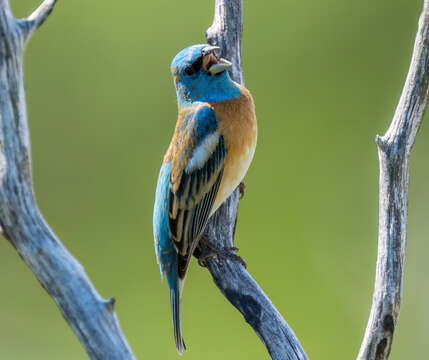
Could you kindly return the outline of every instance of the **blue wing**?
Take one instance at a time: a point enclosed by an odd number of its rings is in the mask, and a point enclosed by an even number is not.
[[[186,109],[180,113],[175,132],[160,172],[157,186],[153,221],[154,227],[155,248],[161,271],[161,276],[166,273],[171,296],[173,323],[176,346],[180,354],[185,349],[181,328],[181,311],[180,296],[188,264],[207,221],[218,191],[222,176],[226,154],[226,146],[223,137],[219,131],[214,110],[208,106],[202,105],[190,109]]]
[[[169,209],[169,223],[173,241],[179,254],[178,276],[184,279],[188,264],[207,221],[218,191],[223,172],[226,150],[225,140],[219,131],[214,111],[210,106],[201,105],[188,117],[187,121],[182,121],[176,131],[172,144],[173,153],[170,180]]]
[[[165,272],[171,261],[169,253],[175,249],[179,256],[178,275],[183,280],[188,264],[200,236],[207,222],[221,182],[226,154],[226,145],[223,137],[220,133],[214,110],[206,105],[200,105],[180,112],[175,132],[161,170],[158,182],[154,215],[154,232],[158,258],[160,260],[161,272]]]

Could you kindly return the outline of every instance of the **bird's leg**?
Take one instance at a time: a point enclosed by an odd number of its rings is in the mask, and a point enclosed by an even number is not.
[[[239,197],[240,201],[244,196],[245,192],[245,184],[244,182],[240,182],[239,187],[238,185],[239,191]]]
[[[238,262],[246,268],[247,268],[247,265],[243,258],[233,252],[240,250],[236,247],[226,248],[220,248],[216,247],[208,240],[203,236],[202,236],[200,240],[204,245],[206,249],[199,251],[198,261],[199,265],[203,267],[207,267],[206,260],[210,258],[214,258],[218,264],[222,258],[227,259]]]

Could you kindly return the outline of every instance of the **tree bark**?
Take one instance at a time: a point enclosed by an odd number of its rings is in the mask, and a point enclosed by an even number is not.
[[[205,261],[215,283],[228,300],[238,309],[264,343],[273,360],[288,359],[308,359],[297,337],[270,300],[241,263],[227,259],[219,261],[209,259]],[[244,85],[241,63],[242,15],[242,0],[216,0],[214,21],[206,33],[208,44],[220,46],[221,56],[231,60],[233,64],[230,73],[233,80]],[[212,217],[206,228],[203,236],[218,248],[223,249],[232,248],[237,216],[239,197],[239,192],[237,188],[229,199],[222,205]],[[211,250],[201,242],[199,249],[204,253]]]
[[[428,102],[429,60],[429,0],[425,0],[422,13],[420,17],[410,68],[394,117],[385,135],[376,137],[380,167],[379,190],[379,220],[378,253],[375,284],[372,307],[364,338],[359,352],[358,359],[363,360],[375,359],[379,360],[388,359],[398,318],[401,300],[405,253],[408,197],[409,179],[409,163],[410,153],[418,131]]]
[[[3,234],[16,249],[19,254],[58,306],[62,314],[74,331],[91,359],[131,360],[135,358],[120,328],[114,309],[114,299],[105,300],[101,298],[87,276],[83,268],[61,243],[42,217],[35,200],[32,181],[30,148],[22,65],[25,44],[54,8],[56,0],[46,0],[28,19],[18,20],[13,17],[7,0],[0,0],[0,222]]]
[[[42,217],[34,196],[31,171],[31,159],[22,65],[25,45],[31,36],[46,19],[54,7],[56,0],[46,0],[29,18],[18,20],[13,17],[7,0],[0,0],[0,229],[56,303],[66,320],[75,332],[91,359],[135,359],[119,325],[114,309],[114,298],[106,300],[99,295],[80,264],[65,248]],[[379,238],[376,278],[371,313],[358,357],[359,360],[384,360],[389,356],[400,307],[405,249],[410,154],[428,102],[429,64],[429,0],[425,0],[420,20],[410,68],[398,106],[391,124],[385,135],[377,138],[380,165]],[[228,259],[217,260],[207,259],[206,264],[216,284],[229,301],[240,311],[264,343],[273,359],[307,359],[305,352],[292,330],[242,264]],[[209,44],[221,46],[222,56],[232,60],[233,64],[230,74],[235,81],[243,84],[241,61],[242,0],[216,0],[214,22],[206,33]],[[236,190],[211,219],[203,235],[219,248],[232,249],[240,192]]]

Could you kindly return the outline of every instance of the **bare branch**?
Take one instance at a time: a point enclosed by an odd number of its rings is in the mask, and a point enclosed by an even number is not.
[[[53,10],[57,0],[46,0],[26,19],[18,20],[18,24],[21,29],[24,42],[28,41],[31,36],[44,22]]]
[[[273,360],[288,359],[307,359],[305,352],[294,333],[266,295],[241,264],[227,259],[222,259],[220,263],[210,259],[206,260],[207,266],[216,284],[229,301],[242,313],[246,321],[250,324],[266,346]],[[230,72],[231,77],[236,81],[243,84],[241,65],[242,6],[242,0],[216,0],[214,21],[206,34],[208,42],[213,45],[221,46],[222,55],[233,62],[233,66]],[[204,232],[204,237],[220,248],[232,248],[238,209],[239,193],[237,188],[229,199],[221,206],[211,219]],[[204,247],[204,242],[200,242],[199,250],[203,252],[209,250]]]
[[[28,24],[32,23],[27,32],[23,32],[23,22],[13,18],[7,0],[0,0],[0,185],[0,224],[4,235],[15,248],[45,289],[57,304],[66,320],[75,332],[91,359],[106,359],[131,360],[135,358],[122,332],[113,308],[114,299],[106,300],[102,299],[88,278],[83,268],[61,243],[49,227],[40,213],[35,200],[31,175],[31,161],[22,65],[24,41],[46,18],[55,3],[51,0],[45,2],[29,19]]]
[[[215,11],[213,23],[206,32],[206,37],[209,44],[219,46],[222,52],[221,56],[227,56],[233,63],[232,69],[230,71],[231,78],[242,85],[244,85],[241,63],[241,53],[242,31],[243,24],[242,17],[242,2],[237,0],[231,1],[217,1],[215,3]]]
[[[244,318],[252,327],[264,343],[272,359],[277,360],[308,359],[297,337],[267,296],[247,271],[240,263],[226,259],[222,259],[218,262],[209,258],[206,263],[214,281],[224,295],[242,314]],[[226,223],[225,219],[232,219],[236,212],[232,204],[237,203],[239,195],[236,190],[230,198],[214,215],[211,221],[211,225],[203,235],[218,247],[227,249],[232,247],[235,228],[235,223],[230,221]],[[201,243],[202,252],[206,250]]]
[[[387,359],[389,355],[400,308],[405,250],[409,176],[409,157],[428,102],[429,66],[429,0],[425,0],[423,10],[421,14],[410,67],[400,100],[390,127],[383,137],[377,136],[377,141],[380,166],[379,201],[379,224],[378,253],[375,286],[371,311],[365,334],[358,357],[359,360],[375,359],[380,360]]]
[[[31,175],[31,160],[22,68],[22,46],[49,15],[55,4],[56,0],[47,0],[26,20],[13,19],[7,0],[0,0],[0,225],[3,233],[57,304],[63,315],[75,332],[91,359],[135,359],[120,328],[114,309],[115,299],[102,299],[80,265],[60,242],[41,215],[35,200]],[[377,138],[380,167],[380,194],[379,243],[376,277],[372,308],[364,339],[358,356],[359,360],[384,360],[389,356],[400,307],[405,249],[410,153],[428,102],[429,26],[429,0],[425,0],[407,80],[392,122],[385,135]],[[220,262],[210,259],[206,262],[215,282],[225,296],[242,314],[264,343],[273,359],[308,359],[296,336],[266,295],[241,264],[225,259]],[[221,47],[224,56],[234,61],[230,74],[234,80],[242,84],[241,58],[242,0],[216,0],[214,24],[206,31],[208,41]],[[212,218],[203,235],[219,248],[232,248],[239,198],[237,189]]]

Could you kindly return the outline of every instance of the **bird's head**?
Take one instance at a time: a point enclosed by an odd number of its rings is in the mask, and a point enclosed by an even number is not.
[[[172,61],[171,68],[179,102],[193,102],[197,101],[210,102],[214,101],[217,102],[234,98],[239,96],[239,86],[230,79],[227,69],[232,65],[229,61],[217,57],[215,52],[219,47],[201,44],[187,47],[178,53]]]

